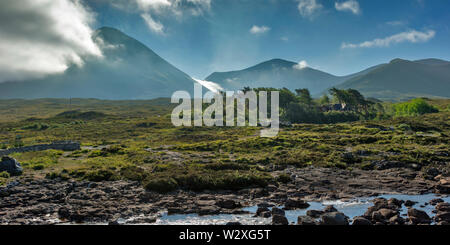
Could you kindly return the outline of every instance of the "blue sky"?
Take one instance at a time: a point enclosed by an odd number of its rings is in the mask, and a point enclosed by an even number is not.
[[[184,14],[180,20],[170,13],[152,14],[152,18],[164,26],[164,32],[156,32],[147,26],[139,11],[126,11],[122,8],[99,2],[90,5],[98,14],[96,26],[113,26],[143,42],[167,60],[194,77],[203,78],[215,71],[225,71],[245,68],[272,58],[280,58],[298,62],[304,60],[311,66],[338,75],[343,75],[361,70],[376,64],[387,62],[394,58],[415,59],[432,57],[450,60],[450,47],[450,0],[368,0],[350,1],[358,5],[343,5],[344,1],[322,0],[307,0],[302,10],[299,0],[211,0],[210,7],[198,15]],[[356,44],[377,39],[385,39],[401,33],[405,34],[415,32],[426,36],[415,41],[407,40],[389,42],[382,46],[342,48],[343,43]],[[307,8],[308,4],[316,4],[314,8]],[[253,33],[249,30],[256,25]]]
[[[2,56],[7,57],[1,70],[6,79],[21,79],[16,74],[32,74],[58,72],[64,69],[69,61],[78,62],[83,53],[95,54],[99,53],[86,38],[89,30],[104,26],[114,27],[141,41],[161,56],[191,76],[202,79],[215,71],[225,71],[242,69],[273,58],[280,58],[296,62],[305,61],[309,66],[338,75],[345,75],[397,58],[411,59],[436,58],[450,60],[450,1],[446,0],[74,0],[48,1],[17,0],[0,4],[5,16],[11,15],[15,22],[0,22],[0,51],[16,50]],[[12,66],[11,59],[21,61],[26,55],[32,64],[39,64],[40,70],[27,70],[34,65]],[[28,45],[33,38],[33,50],[17,54],[19,44]],[[77,40],[63,40],[55,36],[73,36],[73,33],[86,36]],[[30,16],[35,16],[35,32],[30,34]],[[52,46],[52,57],[43,57],[41,52]],[[49,45],[48,40],[59,43]],[[49,37],[41,38],[46,33]],[[60,13],[57,17],[53,12]],[[61,47],[55,52],[55,47]]]

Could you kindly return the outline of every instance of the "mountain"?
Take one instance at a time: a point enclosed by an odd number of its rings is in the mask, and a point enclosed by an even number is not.
[[[350,88],[359,90],[367,97],[372,97],[384,100],[397,101],[417,97],[441,97],[450,98],[450,62],[436,59],[428,59],[415,61],[411,61],[399,59],[393,59],[390,63],[379,66],[365,74],[351,78],[336,87],[342,89],[346,89]]]
[[[204,80],[213,82],[218,84],[225,89],[230,90],[238,90],[247,87],[255,88],[258,87],[268,87],[281,88],[285,87],[293,91],[300,88],[308,88],[313,95],[316,95],[328,88],[336,85],[354,77],[365,74],[371,71],[374,67],[368,69],[361,72],[346,76],[335,76],[328,73],[307,67],[300,68],[297,63],[280,59],[274,59],[259,64],[255,66],[242,70],[226,72],[214,72]]]
[[[173,92],[180,90],[192,91],[194,80],[189,76],[169,63],[143,44],[114,28],[104,27],[97,30],[93,35],[93,39],[101,49],[103,58],[84,57],[85,64],[80,67],[73,64],[62,74],[48,76],[44,78],[25,81],[0,83],[0,99],[11,98],[67,98],[71,97],[78,98],[119,99],[150,99],[160,97],[170,97]]]
[[[336,76],[317,70],[307,67],[301,68],[296,68],[297,63],[280,59],[273,59],[243,70],[226,72],[215,72],[208,76],[205,80],[217,83],[226,90],[238,90],[248,86],[253,88],[260,87],[270,87],[281,88],[285,87],[293,91],[293,90],[301,88],[308,88],[313,94],[321,91],[342,81],[342,79]]]

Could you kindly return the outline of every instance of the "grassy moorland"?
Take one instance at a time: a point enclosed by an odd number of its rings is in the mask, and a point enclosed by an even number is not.
[[[170,121],[170,113],[174,106],[165,99],[146,101],[110,101],[73,99],[73,100],[42,99],[38,100],[0,100],[0,149],[65,140],[81,141],[82,149],[74,152],[67,152],[52,150],[11,154],[25,168],[21,177],[11,177],[4,172],[0,174],[0,181],[3,185],[13,178],[44,178],[81,179],[92,181],[117,180],[137,180],[149,190],[165,192],[179,188],[191,190],[218,189],[229,189],[233,190],[254,186],[264,186],[270,183],[291,181],[289,176],[279,175],[273,172],[291,165],[300,168],[308,166],[335,167],[351,170],[357,168],[369,171],[376,168],[376,161],[390,161],[412,166],[424,172],[431,167],[450,163],[449,149],[450,131],[450,100],[425,100],[440,111],[422,115],[408,116],[404,104],[383,104],[386,116],[369,120],[332,124],[295,124],[291,127],[283,127],[276,138],[259,138],[259,128],[247,127],[173,127]]]

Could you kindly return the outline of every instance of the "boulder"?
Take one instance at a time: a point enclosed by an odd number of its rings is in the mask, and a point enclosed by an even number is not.
[[[276,215],[285,216],[285,211],[276,207],[273,207],[272,210],[272,215]]]
[[[280,215],[276,214],[274,216],[273,214],[272,221],[272,225],[288,225],[289,223],[287,219],[284,215]]]
[[[352,225],[361,226],[373,225],[371,224],[373,223],[369,220],[363,217],[359,216],[355,217],[354,217]]]
[[[440,212],[441,211],[446,211],[450,212],[450,204],[448,203],[441,202],[443,203],[438,203],[435,207],[436,211]]]
[[[306,202],[303,200],[296,198],[290,198],[285,202],[285,206],[284,209],[287,210],[304,209],[308,208],[310,205]]]
[[[392,217],[397,215],[399,213],[393,210],[389,209],[386,209],[384,208],[377,211],[381,214],[381,215],[384,220],[388,220]]]
[[[327,213],[334,212],[338,212],[338,211],[333,205],[330,205],[326,206],[323,210],[323,212]]]
[[[341,225],[339,226],[345,225],[349,225],[348,219],[349,218],[342,213],[338,212],[332,212],[330,213],[326,213],[321,216],[320,225]]]
[[[429,224],[431,223],[431,219],[425,211],[419,210],[414,208],[410,208],[409,210],[408,208],[408,216],[411,223],[416,225],[419,224]]]
[[[450,178],[447,177],[447,178],[440,179],[438,183],[435,187],[435,192],[441,194],[450,194]]]
[[[300,225],[308,226],[315,225],[316,225],[316,223],[315,219],[309,216],[298,216],[297,224]]]
[[[434,206],[438,204],[439,203],[443,203],[444,201],[444,200],[440,198],[437,198],[430,200],[429,204]]]
[[[406,222],[405,221],[401,216],[397,215],[396,215],[392,217],[391,217],[388,222],[389,225],[402,225]]]
[[[395,198],[392,198],[388,200],[387,203],[387,204],[391,206],[394,205],[399,208],[401,207],[404,202],[403,200],[399,200]]]
[[[435,217],[435,221],[438,222],[444,221],[446,222],[450,222],[450,212],[442,211],[444,212],[438,212]]]
[[[408,201],[404,201],[406,202],[404,203],[406,207],[411,207],[417,204],[417,202],[409,200],[406,200]]]
[[[260,216],[261,214],[266,212],[270,212],[270,210],[266,207],[259,207],[256,211],[256,216]]]
[[[324,211],[316,210],[308,210],[306,213],[307,216],[314,218],[319,218],[322,214],[326,213]]]
[[[241,207],[241,205],[233,200],[229,199],[231,200],[218,200],[216,203],[216,205],[222,208],[227,209],[233,209]]]
[[[18,175],[22,174],[23,170],[23,169],[18,161],[13,158],[7,156],[3,156],[1,159],[0,164],[0,172],[6,171],[7,172],[11,175]]]

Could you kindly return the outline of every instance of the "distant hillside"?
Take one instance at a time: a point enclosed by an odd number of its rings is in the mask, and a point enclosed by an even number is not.
[[[450,98],[450,62],[434,59],[411,61],[399,59],[395,59],[388,64],[380,66],[366,74],[354,77],[335,87],[345,89],[351,88],[359,90],[367,97],[372,97],[384,100],[390,100],[394,101],[403,100],[416,97],[437,97]]]
[[[280,59],[273,59],[243,70],[226,72],[215,72],[208,76],[205,80],[214,82],[222,86],[224,89],[233,90],[241,89],[246,86],[254,88],[257,87],[271,87],[280,88],[285,87],[292,90],[303,88],[308,88],[313,94],[320,92],[326,88],[337,84],[343,81],[344,79],[324,72],[307,67],[301,69],[295,68],[296,63]]]
[[[24,98],[28,99],[37,98],[87,98],[110,99],[149,99],[161,97],[170,97],[173,92],[180,90],[192,91],[194,81],[186,74],[169,63],[143,44],[136,40],[113,28],[104,27],[96,31],[93,36],[93,40],[98,44],[102,51],[104,58],[91,58],[85,57],[85,64],[81,67],[73,65],[62,74],[49,76],[41,79],[19,82],[12,82],[0,83],[0,99],[15,98]]]
[[[308,88],[313,95],[317,95],[329,87],[334,86],[354,77],[368,73],[377,67],[372,67],[360,72],[346,76],[337,76],[318,70],[307,67],[301,69],[297,67],[297,63],[280,59],[274,59],[259,64],[255,66],[242,70],[226,72],[215,72],[208,76],[205,80],[217,83],[218,84],[225,89],[232,90],[242,89],[244,87],[250,87],[254,88],[259,87],[270,87],[281,88],[285,87],[293,91],[300,88]]]

